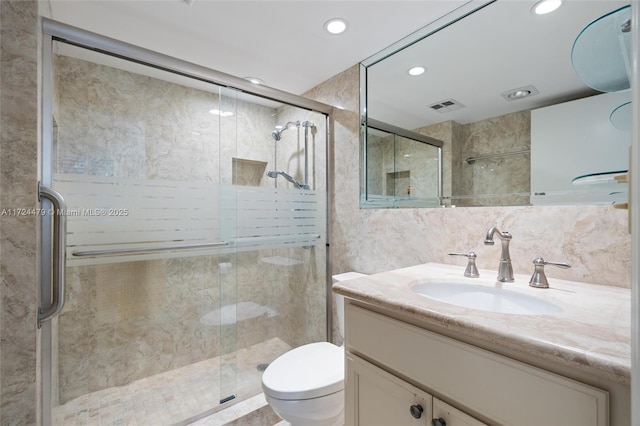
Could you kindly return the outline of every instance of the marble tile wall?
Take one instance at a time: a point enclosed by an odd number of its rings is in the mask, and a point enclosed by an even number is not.
[[[386,149],[385,148],[388,143],[389,137],[384,137],[376,135],[370,133],[367,137],[367,185],[366,187],[368,195],[376,194],[379,195],[387,195],[385,176],[384,170],[385,170],[387,162],[385,158]]]
[[[293,346],[325,339],[325,255],[322,247],[262,250],[221,255],[76,267],[68,269],[69,300],[58,321],[60,404],[90,392],[116,386],[231,352],[276,337]],[[60,172],[139,178],[250,184],[257,186],[274,186],[275,182],[262,173],[256,174],[252,164],[271,169],[285,170],[303,181],[304,130],[290,129],[278,143],[278,158],[274,158],[276,143],[270,135],[275,125],[290,121],[312,120],[317,127],[310,137],[310,184],[319,191],[325,188],[325,119],[319,114],[290,107],[273,108],[238,99],[237,94],[226,89],[213,93],[65,56],[56,58],[57,76],[56,83],[57,165]],[[220,323],[220,311],[236,304],[239,323]],[[236,112],[232,118],[214,116],[208,112],[212,107]],[[278,178],[279,187],[291,187],[283,179]],[[268,355],[262,362],[269,363]]]
[[[443,194],[452,196],[450,204],[457,206],[506,205],[528,205],[530,201],[527,195],[515,195],[530,192],[530,155],[526,154],[500,158],[479,160],[472,164],[466,162],[466,158],[526,150],[530,148],[530,112],[524,111],[505,115],[463,125],[452,121],[443,122],[417,129],[415,131],[444,141],[443,154]]]
[[[528,274],[533,271],[532,260],[539,256],[552,261],[565,261],[574,266],[568,270],[551,269],[548,274],[550,279],[559,278],[620,287],[630,287],[630,264],[631,240],[627,228],[627,211],[606,206],[508,207],[483,207],[440,209],[393,209],[359,210],[359,130],[358,126],[359,70],[354,66],[311,90],[305,96],[339,107],[334,110],[335,138],[333,149],[335,194],[332,203],[332,256],[333,274],[352,270],[367,273],[374,273],[427,262],[459,264],[462,275],[466,260],[447,256],[448,251],[476,250],[478,267],[497,269],[500,253],[499,247],[484,246],[483,242],[487,229],[492,226],[513,233],[511,252],[515,272]]]
[[[454,158],[454,162],[461,164],[460,185],[460,192],[452,195],[514,194],[530,192],[530,154],[524,154],[492,159],[479,160],[472,164],[467,164],[465,158],[521,151],[530,148],[530,111],[525,111],[504,115],[461,126],[460,143],[461,156]],[[529,196],[505,195],[497,197],[497,204],[504,205],[529,205]],[[467,206],[482,205],[483,199],[469,199]],[[457,200],[454,204],[461,205],[462,200]]]
[[[37,306],[38,282],[37,266],[38,216],[27,211],[39,207],[37,195],[38,113],[38,89],[39,85],[38,68],[38,1],[0,1],[0,210],[9,208],[0,217],[0,425],[28,425],[36,423],[37,384],[36,379]],[[10,209],[27,209],[20,213],[15,213]]]
[[[452,177],[460,175],[460,165],[458,161],[453,160],[459,158],[461,150],[459,144],[454,142],[459,140],[460,125],[453,121],[446,121],[421,128],[415,129],[416,132],[435,138],[443,142],[442,153],[442,184],[443,194],[450,194],[454,191],[459,191],[459,181]]]
[[[226,255],[121,263],[69,268],[68,281],[68,302],[58,321],[60,396],[61,403],[90,392],[127,383],[247,347],[277,337],[293,346],[323,339],[325,334],[324,287],[316,284],[324,282],[324,255],[320,256],[315,249],[296,248],[265,250]],[[241,321],[220,325],[220,307],[248,301],[256,305],[244,310],[267,309],[245,317],[241,307],[235,312]],[[225,264],[234,264],[237,270],[226,276]],[[265,358],[262,362],[269,363],[271,359]]]

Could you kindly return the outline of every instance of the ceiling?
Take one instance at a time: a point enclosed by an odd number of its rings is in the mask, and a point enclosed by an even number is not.
[[[49,0],[44,15],[61,22],[240,77],[259,77],[266,85],[294,94],[301,94],[370,56],[467,2],[462,0],[382,1],[317,1],[307,0],[271,1],[267,0],[245,1],[194,0],[190,5],[182,0],[155,0],[133,1],[105,0],[79,1],[75,0]],[[332,35],[324,31],[323,24],[328,20],[337,17],[344,18],[349,24],[347,31],[340,35]]]

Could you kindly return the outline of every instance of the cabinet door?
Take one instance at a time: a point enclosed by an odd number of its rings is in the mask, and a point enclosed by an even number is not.
[[[485,426],[487,425],[473,418],[459,410],[434,397],[433,400],[433,417],[434,419],[433,426]],[[436,423],[441,419],[445,421],[440,421],[440,424]]]
[[[350,354],[347,357],[345,424],[351,425],[376,426],[374,425],[386,426],[421,425],[430,426],[432,418],[431,411],[431,396],[425,392],[394,376]]]

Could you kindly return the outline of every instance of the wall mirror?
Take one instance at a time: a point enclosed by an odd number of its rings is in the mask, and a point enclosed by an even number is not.
[[[628,149],[631,143],[630,38],[630,7],[628,1],[564,1],[557,10],[544,14],[535,13],[538,1],[472,1],[361,63],[361,208],[597,204],[617,204],[624,207],[627,200]]]

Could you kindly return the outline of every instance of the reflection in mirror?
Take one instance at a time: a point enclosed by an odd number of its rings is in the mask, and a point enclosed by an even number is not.
[[[421,30],[418,35],[372,57],[362,63],[363,104],[366,110],[361,123],[367,123],[374,119],[442,141],[441,163],[427,162],[412,165],[412,170],[421,169],[423,175],[440,177],[437,184],[411,183],[411,198],[407,193],[401,174],[394,175],[397,186],[382,183],[394,164],[393,173],[401,173],[402,158],[420,157],[414,152],[385,149],[402,157],[392,159],[367,158],[367,154],[378,155],[372,144],[379,138],[390,146],[391,135],[375,135],[363,130],[363,171],[367,175],[361,207],[372,207],[372,194],[381,196],[374,207],[415,207],[422,198],[421,189],[436,185],[441,188],[440,197],[421,204],[425,206],[469,206],[579,204],[625,204],[627,197],[628,148],[631,142],[629,73],[630,69],[630,8],[627,1],[564,2],[558,10],[544,16],[533,13],[534,0],[499,1],[473,1]],[[427,71],[414,77],[407,70],[420,65]],[[441,171],[426,171],[430,163]]]
[[[414,132],[407,131],[387,124],[370,119],[367,126],[366,145],[366,184],[363,196],[362,205],[368,208],[381,207],[435,207],[439,206],[442,191],[441,184],[441,153],[442,141]]]

